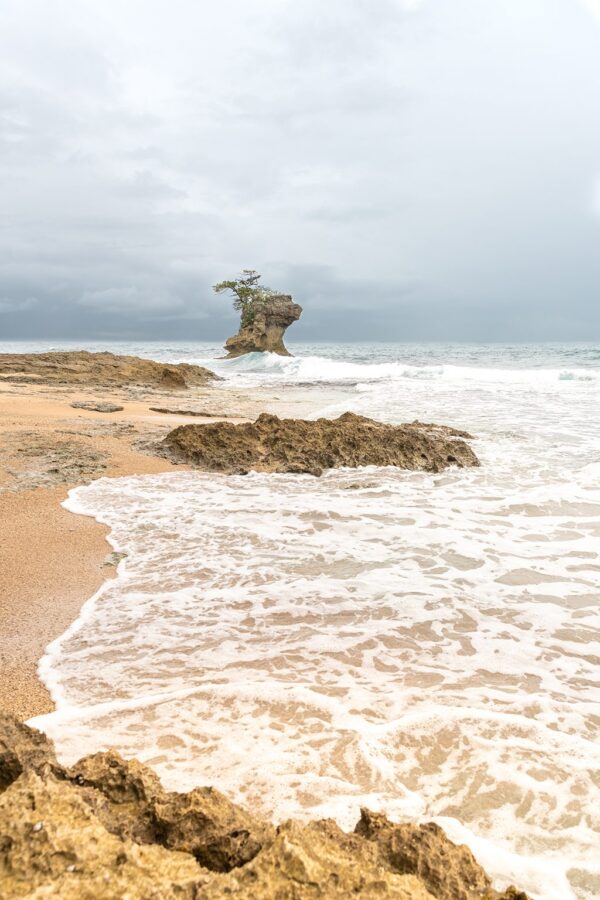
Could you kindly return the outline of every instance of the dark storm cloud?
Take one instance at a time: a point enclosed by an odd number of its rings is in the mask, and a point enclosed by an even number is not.
[[[569,339],[600,337],[600,117],[600,32],[592,8],[573,2],[461,0],[451,3],[368,0],[224,2],[212,7],[183,0],[79,0],[5,0],[0,31],[0,337],[123,337],[219,339],[234,323],[233,313],[209,285],[247,265],[259,268],[271,285],[292,292],[307,309],[294,338]]]

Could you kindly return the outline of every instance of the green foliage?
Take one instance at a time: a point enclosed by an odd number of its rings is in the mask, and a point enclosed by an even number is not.
[[[258,284],[261,276],[256,270],[244,269],[236,279],[223,281],[213,285],[214,293],[221,293],[228,290],[234,295],[233,304],[234,308],[241,312],[241,325],[250,326],[254,321],[258,306],[276,292],[271,289]]]

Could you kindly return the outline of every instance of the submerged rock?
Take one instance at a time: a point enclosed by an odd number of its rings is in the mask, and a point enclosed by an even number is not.
[[[354,833],[348,835],[329,819],[304,825],[290,821],[276,829],[235,805],[213,788],[198,788],[186,794],[166,792],[153,772],[136,761],[126,761],[112,751],[87,756],[68,770],[57,762],[51,742],[42,734],[0,712],[0,896],[4,899],[55,897],[64,900],[200,900],[223,900],[234,897],[262,900],[315,900],[350,896],[410,900],[529,900],[514,888],[498,893],[467,847],[454,845],[437,825],[393,825],[382,815],[364,811]]]
[[[270,352],[285,356],[291,356],[283,342],[283,335],[289,326],[300,318],[302,311],[302,307],[294,302],[290,295],[275,294],[265,298],[257,305],[253,320],[250,324],[240,325],[239,332],[226,341],[227,358],[232,358],[253,352]]]
[[[336,420],[320,419],[313,421],[280,418],[263,413],[254,423],[235,424],[223,422],[200,425],[183,425],[170,432],[163,442],[164,449],[174,457],[209,471],[243,474],[249,471],[320,474],[329,468],[375,465],[438,472],[452,465],[466,467],[479,465],[476,455],[465,441],[471,435],[451,428],[416,422],[397,426],[388,425],[351,413],[345,413]]]

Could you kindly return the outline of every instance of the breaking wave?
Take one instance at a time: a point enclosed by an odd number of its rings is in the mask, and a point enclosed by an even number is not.
[[[252,353],[232,360],[218,360],[200,359],[195,361],[208,366],[225,378],[226,383],[234,383],[238,386],[253,386],[273,384],[307,385],[318,384],[358,385],[386,381],[394,382],[409,379],[428,381],[477,382],[488,384],[552,384],[558,381],[598,382],[599,372],[584,368],[567,369],[557,368],[496,368],[488,366],[462,366],[449,364],[417,365],[398,361],[388,362],[352,362],[319,356],[283,357],[270,353]]]

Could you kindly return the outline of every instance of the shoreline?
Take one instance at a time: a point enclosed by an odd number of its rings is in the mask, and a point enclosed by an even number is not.
[[[84,603],[116,572],[107,538],[108,528],[87,516],[75,514],[61,506],[70,489],[98,478],[153,474],[182,469],[166,459],[146,453],[134,444],[141,439],[158,439],[180,424],[200,421],[194,417],[151,413],[150,406],[200,406],[213,414],[206,422],[224,420],[243,421],[263,410],[263,404],[235,392],[210,387],[185,394],[150,393],[142,399],[127,397],[122,390],[76,385],[1,384],[0,393],[0,617],[3,625],[0,637],[0,680],[4,687],[0,708],[24,721],[55,709],[49,693],[36,670],[48,644],[62,634],[77,617]],[[108,414],[72,409],[70,403],[90,394],[123,406],[123,411]]]
[[[53,711],[54,705],[47,689],[36,670],[48,644],[60,636],[78,616],[83,604],[116,572],[106,537],[110,529],[90,518],[67,510],[61,505],[70,489],[103,477],[148,475],[190,468],[144,450],[144,444],[159,441],[180,424],[251,421],[264,412],[302,416],[313,406],[304,392],[285,392],[285,398],[259,389],[236,389],[205,385],[186,390],[151,390],[142,385],[108,386],[95,383],[47,384],[28,378],[18,382],[0,381],[0,608],[0,681],[4,687],[0,709],[25,720]],[[74,402],[94,399],[124,407],[113,413],[100,413],[70,406]],[[202,411],[202,417],[156,412],[153,407]]]
[[[4,623],[0,664],[0,676],[6,687],[2,702],[3,709],[24,720],[54,710],[54,705],[47,689],[38,677],[37,667],[47,645],[62,634],[77,617],[83,604],[111,575],[115,568],[105,563],[111,549],[106,540],[107,528],[91,518],[75,515],[61,506],[69,490],[64,488],[38,489],[25,493],[0,495],[0,517],[3,523],[2,548],[6,561],[0,576],[0,614]],[[36,544],[36,553],[30,551],[33,539]]]
[[[53,487],[0,493],[0,540],[3,562],[0,578],[0,614],[3,624],[0,646],[0,679],[6,687],[0,707],[25,721],[35,716],[53,711],[55,707],[48,690],[39,677],[37,668],[48,644],[60,636],[78,616],[83,605],[116,571],[116,565],[111,558],[112,549],[107,540],[109,529],[92,518],[69,511],[62,506],[71,489],[87,482],[77,482]],[[178,468],[165,459],[140,454],[128,455],[96,477],[121,477],[131,475],[157,474]]]
[[[240,691],[239,715],[234,705],[238,696],[237,680],[260,659],[261,643],[252,644],[246,655],[246,636],[251,633],[261,639],[264,634],[265,659],[274,645],[272,624],[292,632],[292,618],[281,615],[292,610],[300,627],[292,638],[318,632],[322,647],[329,633],[333,638],[326,644],[336,662],[342,657],[334,640],[339,631],[352,650],[342,660],[350,667],[360,664],[359,652],[375,650],[372,682],[373,694],[363,694],[373,704],[359,704],[349,691],[344,709],[360,716],[355,732],[370,728],[380,715],[378,703],[388,683],[389,695],[395,704],[395,668],[388,661],[392,653],[417,662],[409,673],[400,672],[409,700],[414,693],[416,716],[392,734],[393,744],[381,740],[373,745],[385,760],[391,759],[402,783],[427,777],[425,798],[444,827],[459,841],[465,840],[498,878],[506,876],[528,884],[531,891],[547,877],[537,857],[498,855],[495,831],[486,846],[486,817],[496,804],[504,806],[504,784],[494,777],[493,764],[499,753],[510,753],[515,762],[515,787],[509,803],[515,810],[514,843],[530,824],[519,804],[518,774],[530,765],[528,744],[519,738],[534,735],[531,752],[534,765],[548,765],[548,780],[557,772],[555,809],[562,810],[563,756],[569,765],[571,741],[548,731],[549,742],[544,739],[546,723],[530,713],[532,702],[544,692],[528,674],[522,678],[521,659],[537,659],[538,648],[547,649],[548,641],[555,640],[550,616],[548,628],[539,627],[537,596],[530,600],[530,591],[538,590],[541,601],[549,604],[558,588],[543,586],[557,581],[568,582],[584,599],[578,609],[586,610],[584,588],[596,569],[592,528],[575,536],[580,543],[568,545],[567,559],[552,550],[552,544],[572,539],[570,531],[556,532],[556,511],[541,504],[537,482],[530,473],[528,445],[524,439],[516,452],[500,444],[490,460],[500,464],[495,475],[492,463],[483,478],[456,479],[454,472],[424,484],[418,476],[403,479],[401,496],[395,494],[395,483],[381,480],[386,492],[367,492],[364,498],[354,489],[380,487],[359,479],[344,481],[339,489],[352,488],[352,494],[340,493],[340,508],[330,500],[329,489],[323,506],[311,496],[296,505],[294,491],[288,507],[299,516],[299,527],[293,529],[280,492],[260,496],[242,525],[252,527],[252,516],[263,516],[266,510],[283,510],[281,517],[273,516],[265,541],[274,533],[286,567],[290,569],[290,582],[273,589],[273,595],[268,597],[261,581],[249,604],[239,602],[233,613],[239,621],[239,657],[227,649],[223,654],[224,668],[231,669],[231,714],[217,736],[229,744],[236,735],[237,720],[250,736],[258,735],[257,747],[268,749],[272,739],[285,762],[290,756],[285,743],[280,744],[279,733],[288,734],[278,723],[296,727],[278,693],[273,704],[280,703],[272,717],[275,726],[262,744],[261,717],[270,701],[258,690],[256,707],[245,706],[245,696]],[[81,507],[83,514],[73,513],[61,506],[69,488],[90,482],[102,476],[117,477],[177,471],[174,464],[159,456],[147,455],[158,438],[185,423],[197,429],[199,442],[209,439],[201,424],[227,419],[238,422],[254,418],[258,412],[267,411],[297,415],[304,396],[300,390],[288,390],[288,386],[249,388],[241,392],[231,386],[167,395],[162,391],[142,397],[138,387],[126,386],[129,397],[113,390],[114,398],[126,407],[122,412],[100,414],[72,409],[71,399],[81,400],[81,389],[35,384],[8,385],[0,383],[0,466],[7,466],[5,473],[0,467],[0,553],[11,561],[12,585],[0,586],[0,615],[4,619],[2,604],[11,604],[12,617],[6,638],[14,647],[15,665],[3,650],[0,660],[4,681],[10,692],[4,703],[45,731],[43,717],[38,726],[34,718],[52,710],[51,700],[37,680],[35,669],[49,642],[63,634],[71,623],[80,621],[81,607],[105,585],[110,593],[116,557],[106,539],[109,529],[84,512],[91,512],[121,531],[116,547],[143,556],[144,545],[159,558],[157,541],[147,538],[145,528],[157,526],[156,534],[188,540],[195,509],[200,527],[193,534],[211,538],[214,532],[227,536],[227,517],[238,512],[238,496],[222,491],[216,501],[197,500],[198,484],[183,466],[181,479],[166,473],[167,494],[182,490],[181,502],[173,511],[170,496],[165,497],[165,516],[161,518],[161,485],[163,478],[140,479],[140,492],[146,499],[145,504],[125,507],[115,520],[94,510],[104,508],[102,484],[98,490],[100,507]],[[130,663],[124,643],[117,647],[113,642],[116,631],[111,614],[106,623],[108,627],[67,648],[75,654],[89,655],[88,670],[90,694],[101,701],[113,692],[120,698],[125,670]],[[114,745],[125,749],[125,755],[148,763],[160,778],[164,776],[163,763],[173,767],[179,751],[171,735],[180,733],[165,714],[164,723],[155,722],[151,713],[143,728],[139,727],[135,736],[144,740],[128,743],[127,721]],[[240,797],[236,796],[236,778],[221,770],[218,752],[215,767],[207,766],[210,782],[231,793],[240,802],[259,803],[269,788],[261,782],[263,751],[249,762]],[[298,575],[319,578],[323,573],[335,587],[320,592],[339,601],[318,619],[320,594],[306,616],[302,591],[298,592],[294,581]],[[304,758],[298,754],[297,771],[308,780],[298,785],[299,806],[310,805],[317,816],[331,808],[327,785],[313,788],[312,768],[304,766]],[[333,508],[337,517],[331,527],[331,547],[335,549],[348,534],[352,535],[352,557],[329,559],[321,560],[323,522]],[[331,762],[331,772],[345,757],[322,753],[322,734],[339,736],[346,722],[333,722],[331,729],[323,716],[309,738],[315,749],[315,759]],[[557,867],[556,875],[567,892],[568,866],[580,865],[587,875],[586,835],[573,849],[569,844],[565,864]],[[570,472],[564,472],[563,460],[554,452],[541,457],[534,474],[546,489],[548,468],[557,474],[556,484],[563,484]],[[470,747],[477,749],[480,736],[491,745],[499,737],[485,761],[491,760],[489,781],[484,786],[472,777],[473,768],[481,763]],[[153,578],[146,592],[150,596],[170,582],[169,564],[171,543],[161,567],[149,570]],[[66,752],[67,731],[60,716],[50,716],[47,733],[55,737],[60,751],[71,762],[75,757]],[[587,495],[562,492],[566,507],[560,507],[560,525],[574,529],[571,519],[579,512],[571,503],[581,502]],[[203,707],[190,705],[188,713],[180,705],[171,719],[189,720],[192,740],[196,740],[195,723],[203,720]],[[358,615],[351,591],[353,580],[364,576],[366,611]],[[292,662],[281,680],[292,683],[298,671],[309,682],[313,672],[287,653]],[[353,788],[365,786],[364,797],[380,796],[379,791],[367,790],[374,782],[359,769],[348,781]],[[216,644],[220,634],[217,628],[213,636],[210,632],[189,643],[194,653]],[[413,813],[390,793],[385,802],[390,804],[389,815],[412,817]],[[106,746],[119,731],[117,717],[98,727]],[[139,656],[140,685],[143,690],[156,676],[152,670],[146,680],[145,643]],[[121,509],[119,481],[106,483],[109,511],[114,497],[117,510]],[[394,723],[401,718],[388,713],[399,709],[402,717],[409,706],[398,703],[384,709],[380,719]],[[422,404],[420,419],[426,422],[422,409],[429,406],[429,390],[418,385],[412,393]],[[213,565],[215,591],[225,591],[230,587],[220,568]],[[581,623],[581,631],[571,632],[585,644],[585,616],[578,610],[573,616],[575,628]],[[176,412],[196,404],[198,418],[161,413],[165,409]],[[456,652],[444,671],[444,659],[438,650],[442,637],[444,650],[454,647]],[[392,575],[399,603],[385,605]],[[447,402],[443,391],[432,417],[436,422]],[[130,509],[141,510],[140,533],[128,541],[138,514]],[[356,631],[345,630],[344,605],[346,598],[351,624],[356,623]],[[507,409],[499,402],[494,422],[504,424]],[[316,709],[330,682],[318,681]],[[26,644],[32,658],[25,660],[17,652],[19,643]],[[295,532],[293,550],[286,557],[286,535]],[[103,680],[102,666],[114,663],[113,677]],[[228,553],[229,543],[215,541],[216,554]],[[448,603],[449,583],[458,586],[457,599]],[[437,717],[435,695],[449,701]],[[109,395],[96,384],[93,396],[106,401]],[[83,750],[88,753],[97,749],[98,741],[87,744],[83,734]],[[464,822],[467,831],[452,831],[451,821]],[[281,669],[278,659],[270,671],[277,683]],[[298,713],[301,724],[311,728],[311,717]],[[407,406],[403,393],[392,413]],[[462,694],[458,695],[458,686],[451,679],[458,669]],[[157,643],[162,659],[167,658],[169,648]],[[487,726],[490,692],[494,701],[489,719],[494,726]],[[126,626],[130,605],[127,600],[122,606]],[[482,821],[484,828],[469,831],[470,823]],[[513,405],[512,390],[499,399]],[[290,568],[287,559],[302,560],[302,566]],[[181,789],[165,777],[165,784],[171,791]],[[554,837],[553,820],[542,826]],[[380,527],[391,523],[397,531],[388,530],[384,536]],[[463,407],[463,395],[459,394],[454,413]],[[578,481],[572,480],[584,490],[591,489],[585,480]],[[367,643],[371,628],[379,643]],[[559,387],[568,402],[575,388],[567,391]],[[546,430],[535,431],[531,440],[546,435]],[[232,559],[243,558],[232,544]],[[374,397],[373,407],[381,409],[381,398]],[[271,572],[279,559],[268,557]],[[386,624],[394,619],[396,626],[393,634]],[[479,399],[470,388],[464,397]],[[449,687],[436,688],[446,676]],[[186,789],[196,788],[198,780],[188,782]],[[511,498],[510,516],[506,513],[507,497]],[[420,710],[422,696],[430,709]],[[562,697],[557,698],[558,715],[562,710]],[[441,619],[443,633],[433,630]],[[198,592],[209,596],[209,603],[215,599],[207,590]],[[487,684],[492,688],[487,697],[482,695]],[[171,536],[170,525],[174,515],[176,525]],[[207,572],[211,569],[210,560],[203,559]],[[491,599],[488,586],[497,584]],[[411,565],[420,568],[413,579]],[[463,697],[473,702],[473,708],[466,706]],[[554,673],[552,658],[546,669]],[[352,823],[337,822],[346,830]],[[580,512],[584,518],[588,510],[585,504]],[[207,485],[210,493],[216,487],[210,481]],[[510,738],[510,750],[501,749]],[[452,789],[444,791],[450,776]],[[388,498],[384,507],[380,501],[384,494]],[[52,690],[50,668],[46,676]],[[375,560],[373,547],[381,548]],[[0,582],[6,573],[0,565]],[[560,613],[569,623],[570,613]],[[307,533],[305,544],[297,539]],[[523,568],[531,558],[531,570]],[[360,534],[354,523],[361,520]],[[180,641],[185,652],[188,648],[186,641]],[[284,784],[288,769],[282,768]],[[531,520],[531,510],[540,514]],[[315,770],[328,774],[324,766]],[[428,686],[434,701],[429,703]],[[259,552],[254,558],[264,562]],[[246,493],[238,486],[237,495]],[[215,669],[221,682],[221,669]],[[485,648],[480,638],[488,639]],[[482,391],[478,382],[474,391]],[[75,667],[71,675],[79,677]],[[197,744],[203,753],[207,747]],[[187,497],[183,486],[189,485]],[[192,569],[189,580],[196,576]]]

